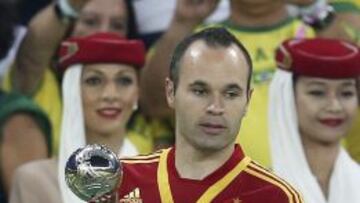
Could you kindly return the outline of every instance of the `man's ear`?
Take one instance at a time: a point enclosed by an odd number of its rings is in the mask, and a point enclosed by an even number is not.
[[[171,79],[167,78],[166,77],[165,86],[166,96],[167,102],[170,108],[174,108],[175,91],[174,83]]]
[[[253,93],[254,89],[252,88],[251,87],[247,93],[247,102],[244,113],[244,115],[245,117],[248,110],[249,105],[251,100],[251,97]]]

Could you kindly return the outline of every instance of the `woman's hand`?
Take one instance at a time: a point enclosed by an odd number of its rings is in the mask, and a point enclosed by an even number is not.
[[[218,4],[219,0],[177,0],[176,12],[175,13],[175,18],[174,20],[185,23],[191,23],[198,24],[200,23],[214,11]]]

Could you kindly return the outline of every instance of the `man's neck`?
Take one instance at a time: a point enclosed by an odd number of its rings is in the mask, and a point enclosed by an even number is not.
[[[271,4],[257,5],[256,6],[252,5],[247,6],[245,5],[240,5],[232,6],[231,11],[230,19],[231,23],[236,26],[253,27],[261,27],[272,26],[284,21],[288,17],[288,13],[285,4],[279,2]]]
[[[195,180],[202,180],[206,177],[211,174],[222,166],[231,156],[234,150],[234,146],[230,145],[223,149],[216,151],[211,152],[209,151],[204,151],[196,149],[192,146],[187,144],[188,145],[182,144],[177,144],[175,148],[176,149],[175,154],[175,166],[181,178],[185,178]]]

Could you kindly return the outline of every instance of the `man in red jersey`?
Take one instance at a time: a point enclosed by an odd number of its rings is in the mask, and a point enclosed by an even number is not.
[[[247,50],[229,32],[222,28],[208,28],[185,39],[178,45],[174,52],[170,68],[170,77],[166,81],[166,93],[169,106],[175,110],[176,136],[176,146],[150,155],[123,159],[123,174],[122,181],[117,193],[118,202],[152,202],[170,203],[175,202],[202,202],[283,203],[295,203],[302,202],[302,196],[287,183],[254,162],[242,152],[241,146],[235,144],[235,139],[240,129],[241,120],[245,116],[251,95],[250,81],[252,69],[251,61]],[[100,202],[117,202],[113,200],[107,200],[104,196]]]

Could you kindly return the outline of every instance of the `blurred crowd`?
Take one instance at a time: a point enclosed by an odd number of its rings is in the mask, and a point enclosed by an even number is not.
[[[58,183],[58,172],[69,153],[78,147],[94,143],[106,144],[121,156],[145,154],[171,146],[175,143],[174,130],[175,122],[173,109],[167,105],[165,86],[171,60],[171,54],[179,42],[186,36],[209,27],[224,27],[241,41],[249,52],[253,66],[253,73],[250,83],[254,91],[240,131],[236,139],[248,156],[270,169],[275,169],[274,144],[270,137],[276,115],[269,114],[270,86],[277,67],[276,52],[283,42],[290,39],[321,38],[340,40],[356,47],[360,46],[360,1],[356,0],[53,0],[0,0],[0,202],[20,203],[24,202],[69,202],[61,199],[63,183]],[[358,102],[352,112],[351,123],[335,136],[316,138],[313,145],[329,146],[338,142],[353,159],[360,164],[360,77],[356,75],[356,90],[354,94]],[[108,34],[145,44],[118,51],[115,47],[95,46],[93,50],[85,46],[87,37],[101,37]],[[323,159],[335,161],[326,153],[320,153],[323,157],[312,158],[306,157],[314,176],[321,175],[322,180],[318,182],[325,197],[331,196],[330,183],[334,164],[330,164],[330,170],[320,172],[318,165],[312,166],[313,161],[321,163]],[[77,46],[73,46],[72,39],[86,39]],[[136,54],[136,58],[126,59],[124,53]],[[73,72],[63,70],[80,63],[80,67],[68,68]]]

